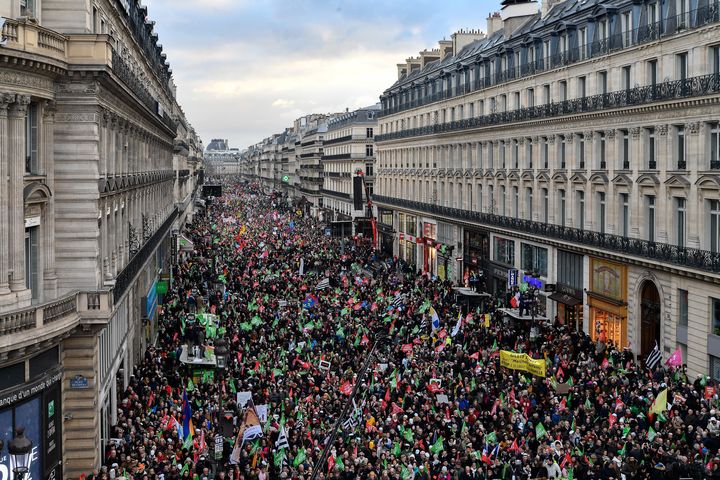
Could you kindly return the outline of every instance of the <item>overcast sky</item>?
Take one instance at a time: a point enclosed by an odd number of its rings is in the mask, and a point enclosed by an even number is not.
[[[488,11],[499,8],[500,0],[448,0],[444,1],[414,0],[145,0],[151,20],[155,20],[160,42],[168,56],[178,90],[178,98],[188,118],[207,145],[211,138],[228,138],[232,147],[244,148],[274,133],[279,133],[297,117],[310,113],[326,113],[358,108],[376,103],[380,94],[397,79],[397,63],[425,48],[435,48],[437,41],[461,28],[485,28]]]

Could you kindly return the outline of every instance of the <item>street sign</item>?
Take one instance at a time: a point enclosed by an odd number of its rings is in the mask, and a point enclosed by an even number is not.
[[[508,269],[507,274],[507,285],[508,289],[510,289],[515,286],[517,285],[518,279],[518,270],[516,269]]]

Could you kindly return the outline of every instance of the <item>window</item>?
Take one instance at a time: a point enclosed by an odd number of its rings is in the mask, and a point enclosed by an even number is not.
[[[529,169],[533,169],[533,146],[532,139],[528,138],[527,140],[526,138],[526,150],[527,164]]]
[[[25,172],[29,174],[34,174],[39,173],[38,156],[38,104],[33,102],[28,107],[26,118],[25,132],[26,136],[25,155],[26,159],[25,166]]]
[[[565,190],[559,190],[559,204],[558,208],[559,212],[559,225],[564,227],[566,223],[566,201]]]
[[[535,93],[533,88],[528,88],[527,93],[527,107],[534,107]]]
[[[521,268],[527,273],[531,272],[538,273],[540,276],[547,277],[547,249],[524,243],[521,243]]]
[[[372,157],[373,155],[373,145],[366,145],[366,156],[368,157]]]
[[[647,61],[648,71],[648,82],[653,88],[653,95],[655,95],[655,87],[657,86],[658,74],[658,64],[656,59]]]
[[[710,136],[709,134],[710,142],[710,169],[716,169],[720,168],[720,122],[714,122],[709,124]]]
[[[606,94],[607,92],[607,71],[602,71],[598,73],[598,94]]]
[[[648,25],[650,25],[654,24],[657,20],[657,7],[656,3],[652,3],[647,5],[647,17]]]
[[[560,101],[566,101],[567,99],[567,82],[564,80],[559,82],[559,90]]]
[[[626,48],[631,45],[632,39],[632,29],[633,31],[631,12],[623,12],[621,19],[622,23],[621,28],[622,32],[623,46]]]
[[[710,57],[711,73],[720,74],[720,46],[714,46],[710,48]]]
[[[648,141],[647,160],[647,168],[652,169],[657,169],[656,156],[656,143],[655,128],[645,128]]]
[[[676,150],[677,162],[677,168],[681,170],[686,169],[686,149],[685,134],[685,130],[683,125],[677,125],[676,128],[676,142],[677,146]]]
[[[710,233],[709,237],[710,243],[710,251],[714,253],[720,252],[720,201],[716,200],[709,200],[710,213]]]
[[[501,168],[504,169],[506,168],[505,153],[505,141],[500,141],[499,144],[499,150],[500,158]]]
[[[598,202],[598,231],[601,233],[605,233],[606,215],[606,196],[605,192],[598,192],[597,196]]]
[[[582,76],[578,78],[578,92],[577,96],[578,98],[582,98],[586,97],[586,77]]]
[[[32,17],[35,13],[35,0],[20,0],[20,16],[27,16]]]
[[[515,92],[514,95],[514,104],[516,109],[520,109],[521,107],[521,101],[520,92]]]
[[[503,264],[513,266],[514,264],[514,248],[515,244],[514,240],[510,240],[499,237],[494,237],[493,241],[494,247],[494,253],[495,261]]]
[[[622,88],[628,91],[631,87],[631,67],[629,66],[624,66],[622,69]]]
[[[513,187],[513,212],[514,218],[519,218],[519,191],[518,187]]]
[[[98,14],[97,9],[96,7],[93,7],[92,12],[92,29],[93,33],[97,33],[97,18]]]
[[[578,147],[579,157],[578,155],[579,163],[578,168],[583,169],[585,168],[585,139],[584,134],[578,134]]]
[[[577,217],[576,215],[577,228],[584,229],[585,221],[585,197],[583,191],[576,191],[577,201]]]
[[[604,132],[598,132],[599,140],[599,168],[604,170],[607,166],[606,161],[606,138]]]
[[[681,247],[685,247],[686,243],[686,199],[681,197],[675,197],[676,221],[676,242],[677,246]]]
[[[38,249],[39,237],[39,227],[31,227],[25,229],[25,256],[26,286],[32,293],[32,300],[34,301],[39,299],[39,282],[38,267],[39,253]]]
[[[501,206],[500,204],[501,210],[501,215],[506,216],[506,187],[502,185],[501,190]]]
[[[578,32],[578,41],[580,60],[584,60],[586,58],[587,52],[586,48],[587,44],[587,28],[580,28]]]
[[[469,105],[468,112],[469,119],[470,118],[474,118],[475,114],[474,110],[475,106],[475,104],[471,102]]]
[[[687,80],[688,74],[688,56],[687,52],[676,54],[677,72],[677,78],[680,80]]]
[[[629,217],[630,213],[629,204],[629,193],[621,193],[620,196],[620,215],[621,213],[620,225],[621,229],[620,234],[624,237],[629,237]]]
[[[373,195],[374,191],[374,187],[373,183],[369,182],[367,183],[366,184],[367,190],[370,195]]]
[[[622,163],[621,168],[626,170],[630,168],[629,153],[629,134],[628,130],[621,130],[622,139],[621,150],[621,159]]]
[[[679,289],[677,290],[678,298],[678,324],[682,326],[688,326],[688,290]]]
[[[560,164],[559,168],[561,169],[565,169],[566,167],[566,140],[564,135],[560,135],[560,143],[559,147],[560,151]]]
[[[489,213],[494,214],[496,214],[496,206],[494,198],[494,189],[493,185],[488,185],[488,197]]]
[[[526,188],[525,203],[526,201],[526,219],[531,220],[533,219],[533,195],[532,188]]]
[[[647,219],[647,239],[650,243],[655,241],[655,197],[651,195],[646,195]]]
[[[488,142],[488,168],[492,169],[494,166],[494,144],[492,141]]]
[[[550,85],[544,85],[543,90],[543,99],[545,104],[550,104],[551,97],[550,94]]]
[[[548,168],[549,158],[549,149],[548,138],[546,137],[542,137],[542,152],[543,168],[547,169]]]
[[[516,169],[518,168],[519,152],[519,144],[517,140],[513,140],[513,168]]]
[[[367,177],[371,177],[374,175],[374,171],[373,164],[371,163],[367,163],[365,166],[365,174]]]
[[[720,335],[720,299],[712,298],[711,296],[711,306],[712,312],[711,310],[712,326],[712,333],[716,335]]]
[[[373,132],[373,128],[366,128],[366,138],[373,138],[374,134]]]

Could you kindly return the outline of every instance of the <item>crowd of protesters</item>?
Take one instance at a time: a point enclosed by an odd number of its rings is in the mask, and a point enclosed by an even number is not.
[[[254,185],[226,185],[224,195],[207,206],[185,233],[194,244],[192,251],[181,254],[173,273],[174,281],[160,308],[157,344],[148,350],[118,401],[117,423],[98,478],[309,479],[319,463],[319,478],[444,480],[558,478],[646,479],[720,478],[718,399],[714,382],[707,377],[687,378],[685,365],[645,368],[629,351],[592,341],[587,335],[556,324],[537,324],[532,336],[526,322],[517,322],[494,310],[492,301],[484,308],[461,312],[450,282],[400,270],[393,259],[381,259],[368,245],[326,236],[321,227],[278,195],[265,195]],[[220,336],[227,342],[227,367],[199,381],[181,360],[183,346],[197,344],[209,351]],[[501,350],[521,352],[546,363],[545,377],[499,366]],[[248,410],[266,405],[261,437],[244,441],[241,429]],[[215,459],[215,438],[227,411],[234,419],[233,431],[225,436],[222,458]],[[206,312],[218,316],[218,329],[208,334],[196,319]],[[252,401],[239,406],[237,392],[251,392]],[[359,374],[376,342],[380,338],[365,375]],[[191,410],[194,434],[186,430]],[[353,407],[344,408],[355,389]],[[327,444],[337,421],[338,434]],[[318,462],[327,445],[329,455]]]

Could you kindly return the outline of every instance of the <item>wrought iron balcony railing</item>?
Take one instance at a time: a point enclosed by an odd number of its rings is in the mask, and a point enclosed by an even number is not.
[[[474,128],[548,118],[620,108],[678,99],[702,96],[720,93],[720,74],[714,73],[708,75],[693,77],[682,80],[667,81],[659,84],[642,86],[554,103],[479,116],[471,118],[399,131],[375,136],[376,142],[465,130]]]
[[[603,250],[640,257],[656,262],[663,262],[713,273],[720,273],[720,253],[655,242],[551,224],[481,212],[477,212],[414,201],[377,195],[373,195],[374,202],[387,205],[410,209],[426,213],[448,217],[454,219],[512,230],[520,233],[573,243]]]
[[[167,234],[178,216],[178,211],[174,208],[171,213],[164,222],[144,243],[121,272],[117,275],[113,292],[114,303],[118,303],[135,278]]]
[[[490,74],[483,68],[474,70],[478,77],[471,82],[436,92],[435,87],[430,84],[417,86],[399,93],[391,104],[384,103],[380,116],[389,115],[486,88],[530,75],[562,67],[591,58],[609,54],[615,51],[673,36],[690,29],[700,28],[720,21],[720,3],[716,0],[710,4],[663,20],[659,22],[642,25],[635,29],[626,31],[583,45],[556,52],[549,56],[537,58],[530,62]],[[483,52],[479,55],[494,56],[495,52]]]

